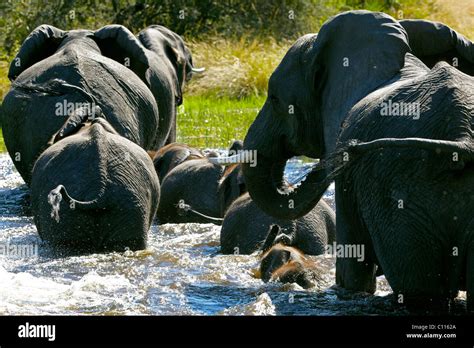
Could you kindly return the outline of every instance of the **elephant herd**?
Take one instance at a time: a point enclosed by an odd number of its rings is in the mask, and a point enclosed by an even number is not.
[[[376,276],[384,274],[394,292],[396,301],[409,307],[446,311],[461,289],[467,292],[467,311],[474,311],[474,82],[474,43],[442,23],[419,20],[397,20],[385,14],[361,10],[344,12],[328,20],[317,34],[302,35],[291,47],[269,79],[267,99],[247,133],[244,142],[234,141],[225,157],[176,142],[176,108],[182,103],[184,84],[203,69],[194,68],[191,53],[180,36],[162,26],[152,25],[135,36],[121,25],[109,25],[96,31],[80,30],[65,31],[42,24],[27,37],[10,66],[11,89],[2,103],[2,120],[5,143],[16,168],[31,189],[31,202],[35,225],[41,238],[59,249],[83,253],[145,248],[149,229],[156,216],[158,223],[209,222],[222,225],[220,240],[223,254],[259,254],[261,279],[297,283],[305,288],[314,286],[322,277],[313,256],[323,254],[333,246],[338,249],[336,263],[336,285],[350,291],[376,292]],[[283,175],[288,158],[303,155],[320,160],[300,183],[288,184]],[[321,197],[331,183],[335,182],[336,214]],[[358,246],[364,257],[347,252]],[[248,153],[256,154],[251,164]]]

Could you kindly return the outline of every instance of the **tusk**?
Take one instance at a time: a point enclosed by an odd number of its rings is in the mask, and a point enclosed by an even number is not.
[[[242,158],[241,154],[235,154],[237,155],[230,156],[218,157],[214,157],[208,158],[209,161],[214,164],[227,165],[229,165],[237,163],[246,163],[244,158]]]
[[[206,70],[203,66],[203,68],[196,68],[192,67],[191,70],[194,73],[198,73],[196,74],[202,73]]]

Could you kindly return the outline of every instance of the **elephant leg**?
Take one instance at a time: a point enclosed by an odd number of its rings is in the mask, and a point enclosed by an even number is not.
[[[376,289],[376,277],[375,279],[376,268],[375,263],[368,257],[372,252],[372,247],[363,236],[367,234],[356,220],[358,220],[345,205],[349,205],[345,196],[343,184],[336,182],[336,234],[337,248],[349,246],[363,246],[364,256],[363,260],[356,257],[337,257],[336,262],[336,283],[347,290],[374,293]]]
[[[445,313],[449,308],[449,303],[453,296],[449,280],[452,275],[451,251],[450,247],[442,244],[436,236],[445,235],[442,230],[438,230],[433,226],[424,226],[420,223],[426,215],[422,214],[422,208],[414,208],[410,210],[406,209],[398,215],[385,214],[381,220],[388,222],[381,226],[374,226],[370,231],[373,241],[374,248],[387,279],[394,292],[396,302],[407,307],[411,312],[423,314],[427,312],[434,313],[438,312]],[[418,219],[411,212],[416,211]],[[405,215],[409,214],[411,218]]]
[[[172,121],[170,131],[167,139],[165,143],[165,145],[167,145],[176,142],[176,118]]]
[[[376,270],[375,263],[368,261],[358,261],[357,258],[351,257],[337,257],[336,262],[336,283],[340,286],[348,290],[355,291],[359,291],[371,293],[374,293],[376,289],[376,280],[375,276]],[[346,241],[346,243],[338,243],[338,246],[342,246],[348,244],[361,244],[359,243],[353,243],[350,241]],[[337,229],[338,236],[341,234],[340,228],[338,226]],[[346,231],[342,232],[342,233],[346,233]]]

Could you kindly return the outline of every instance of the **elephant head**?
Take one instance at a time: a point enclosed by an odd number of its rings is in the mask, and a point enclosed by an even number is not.
[[[353,11],[337,15],[324,24],[318,34],[309,34],[299,38],[286,54],[269,79],[267,99],[248,132],[244,142],[244,150],[256,152],[257,166],[245,162],[242,168],[248,190],[252,198],[266,213],[282,219],[294,219],[304,215],[312,209],[336,175],[334,160],[343,148],[338,146],[338,138],[344,121],[352,107],[367,95],[397,76],[405,64],[405,55],[411,52],[407,32],[399,22],[385,14],[366,11]],[[297,154],[321,159],[322,165],[318,166],[296,187],[290,187],[283,178],[286,161]],[[463,52],[472,51],[472,43]]]
[[[183,101],[183,91],[185,83],[189,81],[194,73],[199,73],[205,71],[194,67],[191,53],[180,36],[165,27],[158,25],[152,25],[142,30],[137,36],[138,40],[142,43],[145,48],[151,64],[151,69],[146,77],[151,91],[153,94],[158,105],[160,113],[160,132],[164,134],[166,139],[164,143],[168,144],[176,141],[176,122],[177,106],[181,105]]]
[[[172,72],[171,76],[174,78],[174,94],[176,98],[176,105],[182,105],[182,94],[185,82],[189,82],[193,74],[203,72],[205,68],[194,68],[192,57],[190,50],[186,46],[182,38],[177,34],[165,27],[160,25],[151,25],[140,32],[137,36],[138,40],[149,50],[153,52],[163,59],[165,63]]]
[[[311,172],[297,188],[290,187],[282,177],[286,161],[293,156],[300,155],[324,159],[335,150],[340,127],[349,109],[364,96],[394,76],[404,64],[404,54],[410,50],[404,29],[388,15],[363,11],[342,13],[325,23],[318,34],[309,34],[302,37],[291,47],[269,80],[267,100],[249,130],[244,142],[245,150],[257,152],[257,165],[253,167],[243,163],[243,170],[250,195],[263,210],[271,215],[285,219],[294,219],[308,213],[319,200],[333,178],[321,167]]]
[[[283,283],[296,283],[305,288],[311,288],[318,282],[322,280],[320,273],[315,262],[309,259],[299,250],[276,240],[275,237],[282,229],[277,225],[273,225],[270,229],[270,231],[262,249],[260,269],[261,278],[265,282],[278,280]]]

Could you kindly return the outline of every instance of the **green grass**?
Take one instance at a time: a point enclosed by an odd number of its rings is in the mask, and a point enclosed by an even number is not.
[[[255,118],[258,112],[265,100],[265,96],[243,98],[239,100],[225,97],[223,98],[195,96],[185,96],[184,101],[184,105],[180,107],[178,111],[177,132],[177,141],[185,143],[198,148],[227,148],[233,140],[243,140],[249,127]]]
[[[0,129],[0,153],[5,152],[7,151],[5,145],[3,137],[3,133],[1,127]]]
[[[3,99],[4,97],[7,93],[10,87],[10,82],[8,78],[8,63],[5,61],[0,60],[0,106]]]

